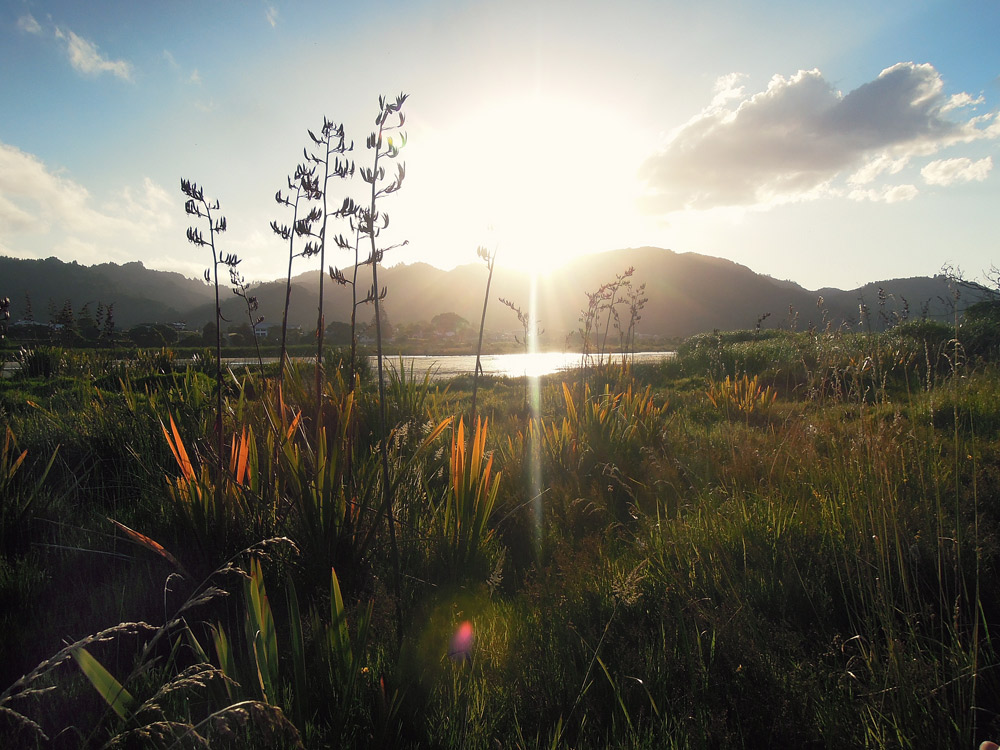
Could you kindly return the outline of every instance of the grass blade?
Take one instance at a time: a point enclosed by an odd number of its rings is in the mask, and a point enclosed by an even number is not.
[[[134,698],[84,647],[72,651],[72,656],[79,666],[84,674],[97,690],[113,711],[122,719],[126,719],[135,703]]]

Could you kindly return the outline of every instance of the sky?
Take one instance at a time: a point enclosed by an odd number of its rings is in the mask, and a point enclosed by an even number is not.
[[[498,264],[547,272],[577,255],[648,245],[721,257],[811,289],[938,273],[946,264],[975,279],[1000,262],[1000,54],[999,1],[798,2],[737,0],[592,2],[416,0],[397,2],[178,0],[160,3],[0,0],[0,255],[93,263],[134,261],[200,278],[211,254],[187,242],[181,178],[197,182],[228,219],[219,251],[238,254],[247,280],[283,278],[289,246],[271,231],[269,222],[290,223],[290,211],[275,202],[325,118],[343,124],[357,166],[371,165],[366,143],[382,96],[405,94],[404,185],[379,206],[392,218],[382,237],[388,265],[423,261],[445,269],[478,261],[476,247],[496,249]],[[331,183],[331,203],[365,194],[358,178]],[[347,265],[353,255],[330,250],[327,265]],[[295,260],[294,274],[320,268],[312,258]]]

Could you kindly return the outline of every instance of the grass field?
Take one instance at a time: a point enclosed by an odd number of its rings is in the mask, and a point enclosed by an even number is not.
[[[126,360],[47,348],[17,377],[0,382],[0,535],[0,733],[11,747],[461,747],[466,748],[967,747],[1000,734],[1000,672],[992,635],[1000,620],[1000,374],[990,337],[959,341],[945,326],[909,324],[883,334],[739,332],[689,338],[674,359],[656,365],[592,369],[535,383],[489,378],[479,385],[478,424],[469,424],[471,377],[441,384],[394,374],[385,394],[390,429],[382,453],[376,385],[367,376],[352,385],[331,365],[318,403],[311,368],[291,369],[278,392],[274,370],[227,373],[223,413],[225,456],[216,456],[214,367],[210,359],[180,370],[167,352]]]

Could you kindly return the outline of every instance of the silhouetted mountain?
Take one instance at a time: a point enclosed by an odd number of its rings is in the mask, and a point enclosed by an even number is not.
[[[190,279],[178,273],[157,271],[145,268],[139,261],[119,265],[112,263],[88,266],[65,262],[53,257],[42,260],[17,259],[0,256],[0,294],[11,298],[13,320],[24,319],[29,297],[34,319],[39,322],[50,322],[50,310],[60,310],[68,300],[76,313],[88,304],[92,316],[100,302],[106,307],[113,303],[116,326],[123,328],[146,322],[171,322],[183,319],[191,309],[212,298],[214,293],[203,282]]]
[[[587,295],[633,266],[632,285],[645,284],[646,304],[637,328],[640,334],[678,337],[718,329],[752,328],[760,321],[762,327],[825,325],[881,328],[903,316],[949,318],[957,303],[947,279],[941,276],[898,279],[874,282],[850,291],[826,288],[812,292],[792,282],[773,279],[725,259],[648,247],[612,251],[576,259],[549,275],[537,278],[535,293],[539,319],[549,341],[558,345],[566,334],[578,329],[581,312],[587,305]],[[146,269],[139,262],[88,267],[51,258],[43,261],[0,258],[0,293],[12,298],[14,319],[23,317],[26,291],[31,296],[35,320],[46,322],[50,304],[58,310],[68,298],[76,311],[88,302],[115,303],[115,317],[120,328],[143,322],[186,321],[191,329],[214,319],[214,299],[210,286],[177,274]],[[471,264],[444,271],[423,262],[380,269],[380,283],[389,290],[384,304],[390,321],[397,324],[429,320],[440,313],[453,312],[476,324],[481,314],[487,273],[485,264]],[[504,296],[527,311],[532,298],[531,279],[527,272],[496,267],[486,325],[489,330],[519,331],[516,315],[497,301]],[[289,322],[310,331],[317,325],[318,269],[294,277]],[[258,285],[251,290],[268,325],[280,324],[285,292],[283,279]],[[327,276],[324,296],[326,323],[350,320],[351,288],[335,285]],[[224,317],[233,325],[247,321],[245,303],[227,290],[222,305]],[[370,268],[359,269],[358,294],[364,297],[370,285]],[[958,310],[980,297],[970,286],[957,301]],[[371,305],[358,309],[358,321],[367,322],[374,316]],[[861,305],[866,306],[866,320],[861,319]]]

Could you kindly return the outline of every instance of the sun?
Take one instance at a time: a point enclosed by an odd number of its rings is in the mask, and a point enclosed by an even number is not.
[[[496,243],[498,264],[546,273],[579,255],[620,246],[622,218],[629,213],[636,191],[633,166],[619,147],[609,149],[604,134],[616,131],[612,115],[596,105],[576,99],[531,95],[490,100],[433,134],[435,177],[429,191],[440,196],[437,205],[447,205],[447,235],[436,239],[438,250],[444,255],[450,243],[463,244],[469,259],[461,262],[472,262],[477,244]]]

